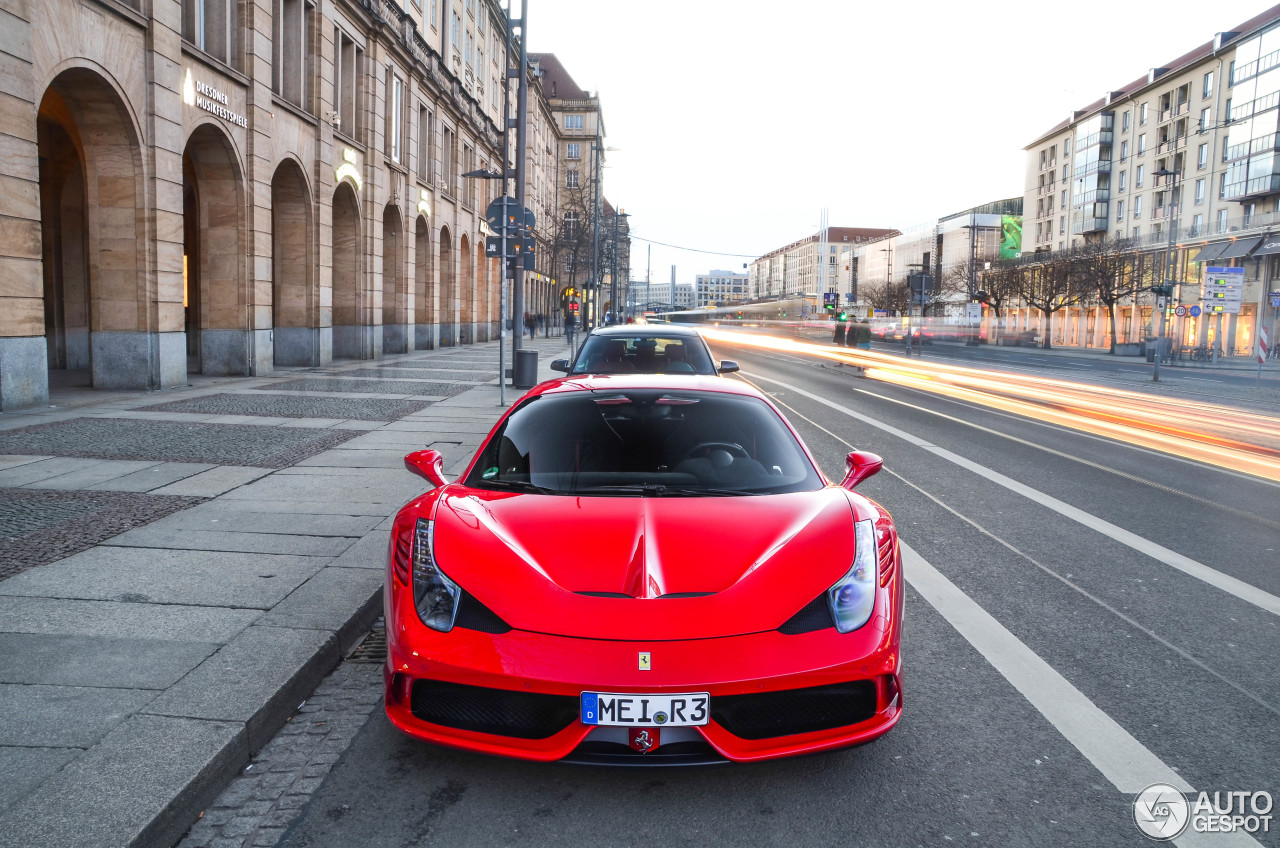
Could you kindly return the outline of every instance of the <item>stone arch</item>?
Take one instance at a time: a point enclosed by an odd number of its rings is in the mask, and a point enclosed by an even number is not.
[[[404,353],[411,349],[409,334],[408,295],[400,208],[393,204],[389,204],[384,208],[382,236],[382,340],[384,353]]]
[[[434,325],[437,319],[436,294],[434,268],[434,257],[431,250],[430,233],[430,223],[425,216],[419,215],[416,220],[415,230],[414,299],[415,349],[421,350],[435,348]]]
[[[301,167],[292,159],[284,159],[273,174],[271,189],[272,251],[272,315],[274,364],[280,366],[315,366],[321,364],[318,334],[319,318],[318,287],[314,265],[314,244],[311,194]]]
[[[247,375],[253,373],[251,298],[245,270],[245,207],[243,174],[230,139],[219,125],[206,121],[192,132],[183,152],[183,182],[184,252],[186,259],[186,316],[188,371],[214,375]]]
[[[458,290],[454,264],[453,249],[449,230],[446,226],[440,228],[439,243],[439,263],[438,268],[440,301],[439,312],[440,346],[452,346],[458,344],[457,319]]]
[[[474,249],[475,256],[474,263],[476,270],[477,285],[476,306],[476,340],[485,341],[490,339],[489,313],[491,288],[490,267],[491,261],[486,257],[484,244],[483,240],[477,240]]]
[[[345,180],[338,184],[334,194],[332,214],[332,348],[334,358],[373,359],[371,310],[360,286],[361,223],[358,199],[350,183]]]
[[[458,276],[458,300],[459,344],[470,344],[474,342],[475,320],[474,304],[476,292],[474,269],[468,236],[464,232],[459,239],[459,255],[461,266]]]
[[[149,388],[159,379],[151,351],[155,315],[148,296],[143,160],[136,126],[123,99],[108,79],[88,68],[70,68],[58,74],[43,93],[37,113],[41,230],[43,329],[38,305],[24,309],[15,297],[7,307],[29,314],[30,339],[42,338],[44,350],[29,359],[43,355],[46,368],[85,371],[92,386],[100,388]],[[30,401],[39,402],[47,395],[47,379],[36,378]],[[17,384],[20,380],[5,374],[5,383]],[[40,304],[33,286],[30,304]]]

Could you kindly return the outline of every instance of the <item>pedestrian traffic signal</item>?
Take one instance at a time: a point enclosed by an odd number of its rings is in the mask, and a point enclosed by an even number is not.
[[[847,313],[842,311],[842,312],[838,313],[837,318],[838,321],[843,322],[847,320]]]
[[[579,311],[579,301],[571,301],[569,305],[569,309],[572,314],[576,316]]]

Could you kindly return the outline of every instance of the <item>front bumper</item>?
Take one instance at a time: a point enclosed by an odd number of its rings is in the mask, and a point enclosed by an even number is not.
[[[832,628],[790,636],[774,631],[703,640],[652,642],[590,640],[519,631],[495,634],[457,628],[445,635],[422,627],[410,605],[400,606],[394,596],[388,599],[388,661],[385,670],[387,716],[399,730],[426,741],[479,752],[532,760],[646,764],[757,760],[808,753],[870,742],[892,729],[901,716],[899,633],[901,602],[899,583],[893,581],[880,599],[895,613],[889,619],[879,614],[857,632],[841,635]],[[710,692],[710,723],[692,728],[662,728],[663,744],[645,756],[632,752],[618,739],[626,730],[582,724],[577,715],[578,699],[583,691],[654,693]],[[639,670],[638,653],[651,654],[651,668]]]

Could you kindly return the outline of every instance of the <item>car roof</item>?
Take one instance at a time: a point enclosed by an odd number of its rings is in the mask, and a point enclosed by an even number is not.
[[[642,373],[627,372],[610,374],[585,374],[569,376],[542,383],[533,389],[529,394],[556,394],[570,392],[639,389],[668,389],[681,392],[714,392],[756,397],[767,400],[764,394],[748,383],[713,375]]]
[[[607,336],[617,335],[626,336],[653,337],[700,336],[697,328],[687,325],[665,324],[658,325],[650,324],[621,324],[594,328],[590,331],[590,335]]]

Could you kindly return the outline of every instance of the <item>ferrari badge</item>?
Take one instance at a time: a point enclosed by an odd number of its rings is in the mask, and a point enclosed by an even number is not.
[[[638,661],[638,666],[639,670],[645,670],[643,671],[651,670],[651,656],[650,652],[639,652]]]
[[[633,728],[628,729],[630,747],[643,754],[648,752],[660,745],[660,731],[655,728]]]

